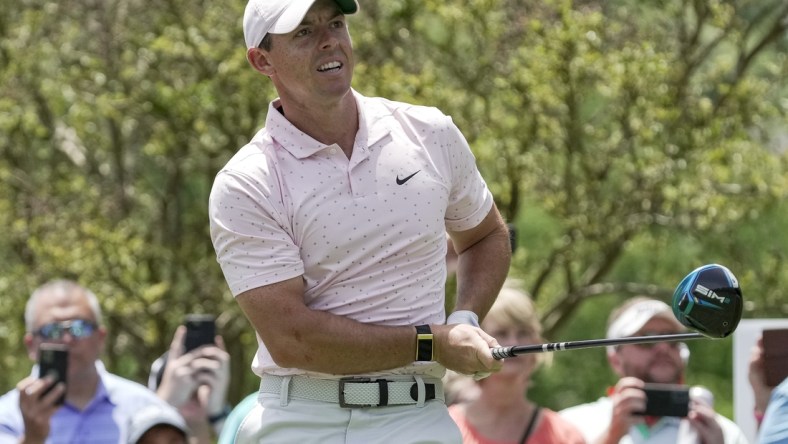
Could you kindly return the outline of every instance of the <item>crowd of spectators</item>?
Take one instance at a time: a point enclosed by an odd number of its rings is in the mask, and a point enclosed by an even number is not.
[[[148,387],[107,372],[99,357],[107,334],[97,297],[88,289],[72,281],[58,280],[41,285],[30,297],[25,310],[26,333],[24,342],[34,366],[31,373],[0,399],[0,443],[70,442],[99,443],[234,443],[241,424],[257,404],[258,393],[254,390],[232,409],[227,402],[230,357],[219,334],[212,343],[187,351],[184,346],[186,327],[177,327],[169,350],[152,364]],[[606,352],[612,370],[621,379],[598,400],[555,412],[529,401],[527,391],[532,373],[548,355],[534,354],[506,360],[501,370],[481,379],[449,371],[445,377],[445,402],[466,444],[515,442],[548,443],[660,443],[745,444],[747,440],[734,422],[713,410],[713,395],[697,386],[690,391],[689,409],[685,417],[644,415],[647,383],[683,385],[689,354],[687,347],[678,341],[647,344],[631,344],[609,347]],[[535,307],[518,282],[508,280],[481,326],[504,345],[544,343]],[[766,383],[763,347],[760,339],[753,351],[748,375],[756,401],[755,415],[760,427],[757,444],[788,443],[788,381],[773,387]],[[636,296],[611,313],[606,336],[610,338],[681,333],[686,329],[674,318],[669,305],[657,300]],[[69,349],[66,383],[55,374],[39,374],[39,349],[46,343],[65,344]]]

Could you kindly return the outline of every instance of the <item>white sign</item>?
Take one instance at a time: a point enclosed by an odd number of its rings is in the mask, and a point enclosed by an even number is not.
[[[762,330],[776,328],[788,328],[788,319],[742,319],[733,335],[733,348],[734,420],[750,442],[755,442],[757,435],[757,425],[754,415],[754,398],[748,378],[749,363],[752,350],[761,334]]]

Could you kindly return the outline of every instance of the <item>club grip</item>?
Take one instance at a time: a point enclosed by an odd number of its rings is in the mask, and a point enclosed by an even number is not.
[[[495,347],[491,349],[492,356],[497,360],[501,360],[508,357],[513,357],[516,355],[512,351],[514,347],[512,345],[507,347]]]

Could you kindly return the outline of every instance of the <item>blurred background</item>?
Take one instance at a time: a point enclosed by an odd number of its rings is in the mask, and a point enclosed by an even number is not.
[[[643,294],[668,300],[679,281],[694,268],[705,263],[724,263],[738,276],[746,299],[744,318],[788,317],[788,265],[788,3],[784,0],[601,0],[597,1],[447,0],[360,1],[361,11],[349,19],[357,60],[354,88],[366,95],[435,106],[452,116],[469,141],[501,211],[518,233],[511,275],[523,279],[540,310],[549,341],[603,338],[608,311],[627,297]],[[215,258],[208,233],[207,198],[215,173],[263,125],[268,102],[275,97],[270,82],[247,65],[241,27],[244,1],[166,0],[0,0],[0,325],[0,393],[10,389],[31,370],[22,345],[24,303],[34,287],[59,276],[77,280],[100,296],[110,334],[105,361],[110,370],[144,383],[152,361],[165,350],[186,312],[214,313],[233,359],[231,402],[256,389],[258,380],[248,369],[257,344],[249,324],[231,297]],[[614,380],[601,349],[559,353],[535,378],[530,399],[554,409],[597,399]],[[732,418],[732,343],[727,339],[692,341],[688,383],[705,385],[715,392],[717,410]],[[451,305],[453,282],[446,287]]]

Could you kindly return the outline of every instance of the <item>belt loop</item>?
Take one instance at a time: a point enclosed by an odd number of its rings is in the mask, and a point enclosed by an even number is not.
[[[379,399],[378,406],[388,406],[388,402],[389,396],[387,380],[383,379],[379,379],[377,380],[379,387]]]
[[[288,405],[289,397],[289,386],[292,376],[284,376],[281,381],[280,398],[280,406],[284,407]]]
[[[418,397],[416,407],[420,408],[424,407],[426,396],[426,392],[425,385],[424,381],[422,377],[414,374],[414,378],[416,382],[417,388]]]

